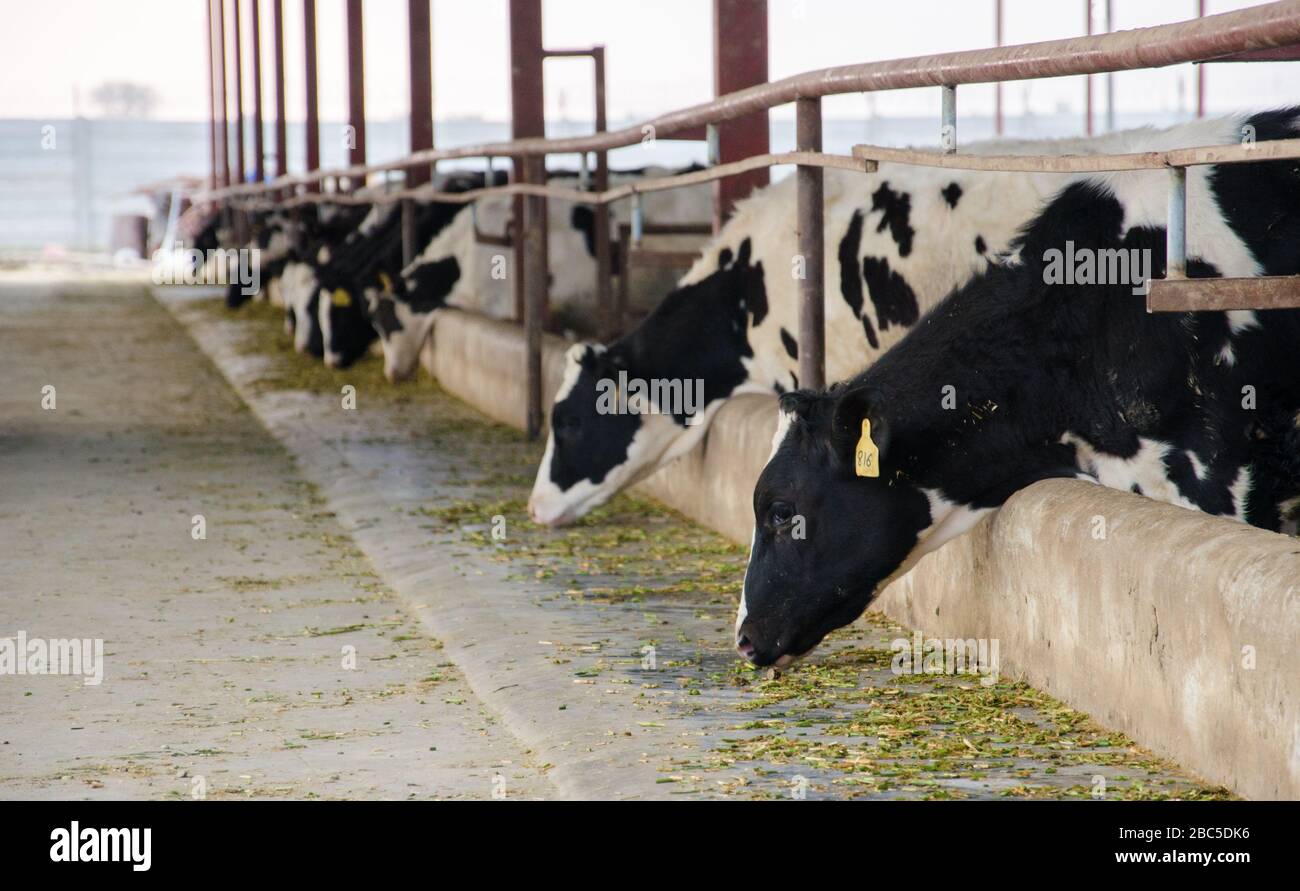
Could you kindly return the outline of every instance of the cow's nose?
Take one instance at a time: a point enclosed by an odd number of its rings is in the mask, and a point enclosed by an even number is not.
[[[755,660],[756,649],[748,636],[742,633],[737,637],[736,649],[741,656],[751,662]]]

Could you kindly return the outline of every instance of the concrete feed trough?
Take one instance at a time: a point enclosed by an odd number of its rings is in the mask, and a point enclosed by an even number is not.
[[[1031,485],[970,532],[929,555],[882,593],[874,608],[930,636],[999,639],[1004,669],[1247,798],[1300,798],[1300,654],[1292,644],[1300,635],[1300,545],[1287,537],[1084,482],[1054,480]],[[743,544],[750,540],[752,486],[766,459],[776,421],[774,397],[748,396],[732,400],[718,413],[702,446],[637,486],[643,492]],[[438,321],[422,362],[444,388],[497,420],[523,427],[525,339],[519,327],[449,310]],[[559,385],[565,342],[549,336],[544,343],[545,404]]]

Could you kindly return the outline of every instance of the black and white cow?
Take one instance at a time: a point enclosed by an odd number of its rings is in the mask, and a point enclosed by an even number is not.
[[[369,306],[381,293],[400,294],[405,293],[405,284],[401,276],[403,256],[401,215],[398,205],[378,206],[369,230],[363,222],[362,237],[344,252],[337,252],[328,265],[316,271],[321,290],[319,314],[326,364],[332,367],[346,367],[362,355],[378,337],[380,328],[371,317]],[[461,205],[443,202],[414,204],[414,241],[423,245],[435,238],[462,209]],[[443,191],[455,192],[482,185],[480,174],[472,184],[461,177],[450,178],[442,186]]]
[[[221,218],[219,213],[206,211],[198,205],[193,205],[181,215],[180,227],[192,248],[204,254],[221,246],[218,239],[221,226]]]
[[[799,253],[795,238],[794,177],[788,177],[745,200],[679,285],[638,328],[609,346],[579,344],[570,349],[563,380],[553,407],[548,442],[528,505],[533,520],[546,524],[568,523],[693,448],[702,439],[713,416],[729,397],[747,392],[779,393],[796,388]],[[1066,179],[1063,174],[988,174],[883,164],[876,174],[825,171],[826,367],[828,380],[840,380],[858,371],[900,339],[926,310],[976,273],[1009,244],[1016,231]],[[1232,124],[1195,124],[1163,131],[1144,129],[1085,139],[976,143],[962,150],[971,153],[1079,154],[1146,150],[1216,142]],[[622,375],[628,380],[702,382],[703,404],[690,419],[662,409],[630,414],[604,412],[597,397],[603,384]]]
[[[352,205],[321,205],[301,208],[294,226],[294,237],[278,281],[278,293],[286,312],[285,329],[293,337],[295,350],[320,358],[324,356],[324,341],[319,322],[320,287],[317,277],[319,269],[328,265],[333,252],[351,239],[355,240],[370,211],[368,207]]]
[[[252,215],[252,234],[247,244],[243,245],[243,249],[256,252],[259,271],[259,280],[264,292],[269,291],[269,283],[279,278],[289,258],[293,235],[291,219],[281,211]],[[226,305],[232,309],[238,308],[254,296],[235,276],[230,276],[230,283],[227,290]]]
[[[1018,490],[1045,477],[1080,478],[1269,529],[1294,533],[1300,503],[1300,310],[1150,314],[1131,283],[1113,283],[1125,259],[1131,271],[1146,251],[1153,277],[1164,275],[1167,176],[1162,170],[1075,177],[1016,239],[1013,259],[992,267],[944,300],[896,346],[863,373],[827,391],[786,393],[771,457],[754,491],[755,532],[736,627],[738,650],[757,665],[786,664],[811,650],[831,631],[857,619],[882,585],[924,554],[966,530]],[[1300,274],[1300,160],[1190,168],[1188,175],[1188,274],[1193,277]],[[1244,126],[1260,141],[1300,136],[1299,108],[1226,121],[1215,142],[1235,142]],[[860,475],[855,461],[860,446],[879,451],[874,470]],[[1062,274],[1064,257],[1070,255],[1073,277]]]
[[[391,381],[404,379],[415,371],[421,350],[432,329],[438,309],[450,306],[505,320],[514,316],[513,250],[480,241],[475,232],[498,236],[504,234],[512,213],[513,198],[493,196],[477,200],[474,211],[461,211],[401,274],[401,288],[372,295],[369,304],[372,319],[381,336],[385,359],[385,373]],[[549,298],[552,317],[576,320],[595,317],[595,261],[594,215],[587,207],[558,200],[548,201]],[[691,187],[679,190],[649,193],[644,196],[646,218],[661,223],[701,223],[712,214],[708,187]],[[674,173],[658,167],[610,173],[611,185]],[[574,173],[553,172],[550,179],[573,188]],[[611,209],[611,225],[618,224],[620,209]]]
[[[376,337],[360,297],[360,282],[379,279],[385,254],[391,254],[395,245],[400,268],[401,235],[400,230],[400,207],[395,203],[374,205],[356,231],[348,235],[341,244],[330,250],[327,260],[316,265],[314,272],[318,289],[317,320],[321,334],[324,361],[328,367],[345,368],[360,358]]]

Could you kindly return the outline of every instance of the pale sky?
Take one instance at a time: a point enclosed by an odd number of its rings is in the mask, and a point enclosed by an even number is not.
[[[0,118],[54,119],[72,116],[79,93],[84,114],[94,112],[86,97],[104,80],[127,80],[151,85],[160,97],[156,118],[190,120],[206,118],[205,0],[43,0],[6,3],[0,58]],[[711,0],[544,0],[544,39],[550,48],[606,44],[611,119],[642,118],[711,98]],[[993,45],[993,0],[769,0],[770,74],[773,79],[826,66]],[[509,117],[506,0],[433,0],[435,113],[438,118],[475,116],[499,120]],[[402,118],[407,114],[406,0],[365,0],[367,114],[370,119]],[[1300,63],[1213,65],[1208,72],[1208,106],[1213,112],[1300,103]],[[1020,43],[1083,34],[1085,9],[1082,0],[1006,0],[1006,43]],[[1192,66],[1116,75],[1117,107],[1122,113],[1187,108],[1195,102]],[[343,0],[317,0],[321,118],[341,121],[346,115]],[[559,60],[546,63],[547,116],[589,119],[593,99],[589,61]],[[938,102],[932,90],[835,97],[826,102],[827,117],[862,117],[873,101],[876,114],[935,114]],[[1082,108],[1081,78],[1007,85],[1007,113]],[[1114,0],[1116,30],[1174,21],[1195,15],[1196,0]],[[289,117],[302,118],[302,2],[285,0]],[[992,109],[992,86],[963,87],[961,109],[979,113]],[[1259,4],[1253,0],[1208,0],[1210,14]],[[262,3],[266,77],[270,71],[270,3]],[[1095,0],[1096,22],[1100,31],[1103,3]],[[263,101],[271,107],[269,83]]]

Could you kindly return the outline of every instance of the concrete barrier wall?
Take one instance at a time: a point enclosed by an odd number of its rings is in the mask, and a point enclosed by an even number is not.
[[[1046,481],[1024,490],[967,534],[928,556],[884,592],[873,608],[929,637],[998,639],[1002,673],[1025,680],[1203,776],[1251,798],[1300,798],[1300,543],[1293,539],[1079,481]],[[730,401],[717,415],[702,446],[640,483],[638,490],[746,545],[752,532],[752,486],[768,455],[776,420],[775,397],[747,396]],[[424,364],[449,391],[501,422],[524,426],[523,337],[518,326],[449,311],[438,322]],[[548,337],[545,357],[547,405],[559,383],[566,343]]]
[[[738,543],[749,545],[753,529],[752,497],[755,483],[768,458],[777,420],[776,397],[750,394],[731,399],[719,410],[702,443],[688,454],[637,484],[635,489],[670,506],[696,521],[720,532]]]
[[[421,353],[421,364],[446,390],[499,422],[522,429],[526,426],[525,378],[526,352],[522,330],[518,325],[456,310],[442,310],[439,314],[431,336]],[[545,334],[543,354],[543,404],[548,409],[559,386],[563,371],[563,358],[567,345],[561,338]]]
[[[1300,541],[1081,481],[1052,480],[1024,489],[969,533],[929,555],[884,593],[878,606],[895,619],[932,637],[999,638],[1002,668],[1213,781],[1252,798],[1300,799]]]

